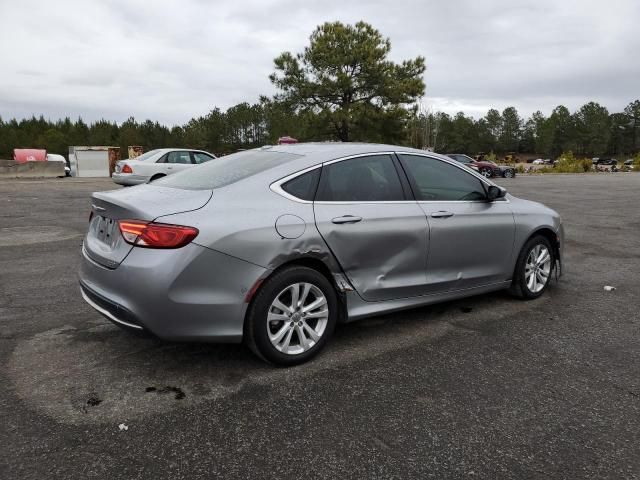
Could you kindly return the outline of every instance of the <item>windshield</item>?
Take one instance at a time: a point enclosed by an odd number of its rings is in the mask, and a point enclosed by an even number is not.
[[[266,150],[249,150],[214,159],[200,165],[160,179],[155,181],[155,185],[193,190],[206,190],[218,188],[231,184],[254,175],[258,173],[280,165],[300,157],[301,155]]]

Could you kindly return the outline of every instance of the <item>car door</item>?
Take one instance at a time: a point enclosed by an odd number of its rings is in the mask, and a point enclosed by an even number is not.
[[[409,198],[410,192],[405,180],[405,189],[398,173],[399,165],[391,153],[363,155],[334,161],[323,165],[314,204],[315,219],[318,230],[337,259],[350,282],[361,297],[369,302],[421,295],[425,290],[428,229],[425,215],[415,200]]]
[[[515,232],[515,221],[507,199],[501,198],[491,202],[486,199],[486,184],[474,174],[451,162],[423,155],[401,153],[398,158],[407,174],[415,196],[428,219],[430,231],[427,270],[428,289],[431,293],[463,289],[509,280],[514,265],[513,252]]]

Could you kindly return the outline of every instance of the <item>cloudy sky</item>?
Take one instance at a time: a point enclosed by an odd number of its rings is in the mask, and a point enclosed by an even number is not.
[[[181,0],[177,1],[107,0],[0,1],[0,116],[4,119],[42,114],[49,119],[81,115],[86,121],[104,118],[120,122],[132,114],[139,120],[150,118],[170,125],[182,123],[217,106],[224,109],[242,101],[255,102],[260,94],[273,94],[269,79],[275,57],[283,51],[300,52],[314,28],[325,21],[368,21],[391,39],[393,60],[424,56],[427,64],[425,104],[436,110],[482,116],[488,108],[515,105],[524,115],[539,109],[546,113],[560,103],[573,109],[592,99],[616,112],[640,96],[640,0],[447,0],[375,0],[369,1],[321,0]]]

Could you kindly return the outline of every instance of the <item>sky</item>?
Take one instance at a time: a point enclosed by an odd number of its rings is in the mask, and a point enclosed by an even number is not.
[[[391,60],[399,61],[424,55],[426,62],[424,108],[453,114],[460,111],[478,118],[490,108],[516,107],[523,116],[539,110],[548,115],[560,103],[574,110],[588,101],[597,101],[612,111],[621,111],[628,103],[640,97],[640,1],[636,0],[392,0],[353,1],[341,0],[182,0],[178,1],[98,0],[0,0],[0,118],[42,116],[54,120],[67,116],[93,121],[103,118],[120,122],[131,116],[141,121],[148,118],[169,125],[182,124],[217,107],[224,109],[241,102],[257,102],[259,96],[276,93],[267,76],[273,71],[273,59],[284,51],[301,52],[316,26],[327,21],[367,21],[392,41]]]

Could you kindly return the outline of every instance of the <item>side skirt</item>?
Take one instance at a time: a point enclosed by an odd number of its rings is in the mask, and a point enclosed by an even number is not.
[[[508,288],[511,284],[511,280],[503,282],[495,283],[467,289],[448,292],[436,293],[428,295],[375,302],[367,302],[361,299],[355,291],[350,291],[346,292],[347,310],[348,314],[345,322],[349,322],[375,315],[403,310],[476,295],[504,289]]]

